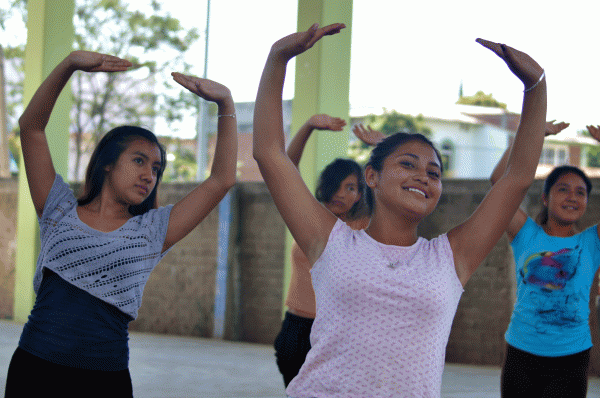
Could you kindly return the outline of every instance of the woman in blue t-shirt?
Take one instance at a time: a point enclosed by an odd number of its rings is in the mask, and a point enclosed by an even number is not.
[[[501,379],[502,397],[585,397],[587,390],[587,374],[590,349],[592,345],[589,324],[589,296],[594,277],[600,261],[600,245],[598,224],[581,232],[577,229],[577,223],[585,213],[588,197],[592,187],[590,180],[579,168],[571,166],[559,166],[548,175],[544,185],[542,197],[543,208],[535,222],[520,208],[511,221],[507,230],[515,258],[517,283],[517,299],[506,335],[507,347]],[[491,178],[492,185],[505,172],[510,146],[494,171]],[[546,136],[555,134],[567,127],[567,123],[556,124],[549,122],[546,127]],[[591,126],[587,128],[595,139],[600,140],[600,130]]]
[[[36,300],[9,366],[5,397],[30,397],[48,395],[67,397],[132,397],[132,386],[128,366],[128,323],[137,316],[143,290],[150,273],[169,248],[195,228],[219,202],[235,182],[237,141],[234,103],[228,88],[216,82],[176,73],[172,74],[175,81],[193,93],[218,105],[219,117],[216,150],[210,177],[174,205],[158,208],[156,198],[158,185],[165,167],[165,152],[153,133],[140,127],[128,126],[117,127],[104,136],[92,154],[82,195],[77,200],[68,186],[55,171],[45,132],[53,108],[59,95],[74,72],[122,72],[132,66],[131,62],[113,56],[84,51],[73,51],[52,71],[35,93],[19,121],[24,162],[29,188],[40,226],[41,247],[34,279]]]

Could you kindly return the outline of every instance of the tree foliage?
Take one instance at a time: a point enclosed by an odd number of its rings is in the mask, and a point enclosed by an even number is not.
[[[148,2],[145,10],[133,10],[126,0],[76,0],[74,17],[75,35],[73,48],[109,54],[130,60],[135,66],[128,73],[100,74],[77,72],[71,82],[74,103],[71,115],[71,132],[75,134],[76,162],[75,175],[79,175],[81,154],[95,146],[103,134],[116,126],[126,124],[143,126],[152,130],[156,116],[163,116],[168,123],[183,119],[183,112],[197,109],[198,99],[192,94],[179,88],[175,89],[168,74],[172,71],[188,72],[191,67],[184,62],[184,54],[199,37],[196,29],[185,29],[178,20],[163,10],[161,2],[154,0]],[[16,126],[16,121],[22,110],[24,39],[23,44],[4,49],[6,58],[13,60],[20,75],[8,83],[9,120]],[[0,28],[4,29],[6,20],[20,13],[26,21],[26,0],[18,0],[10,10],[0,11]]]
[[[468,96],[460,96],[456,103],[459,104],[472,105],[486,107],[493,107],[498,108],[507,109],[507,105],[495,99],[492,94],[486,94],[482,91],[477,91],[476,95]]]
[[[196,97],[184,90],[179,90],[179,97],[171,98],[163,94],[173,87],[167,74],[173,70],[186,71],[190,68],[183,60],[183,55],[199,36],[195,29],[187,30],[182,27],[179,21],[163,11],[160,2],[153,0],[147,13],[139,10],[131,10],[127,2],[120,0],[77,0],[74,22],[75,26],[75,48],[109,54],[130,60],[134,65],[133,71],[126,73],[103,74],[77,73],[73,82],[74,104],[72,119],[76,136],[77,159],[75,169],[76,176],[80,168],[79,159],[82,151],[90,150],[108,130],[123,124],[139,125],[152,129],[154,118],[159,115],[165,117],[168,122],[181,119],[183,110],[196,107]],[[92,133],[93,141],[85,142],[84,133]],[[157,88],[158,82],[163,80],[165,87]]]
[[[365,117],[362,123],[368,125],[375,130],[377,130],[387,135],[393,134],[398,132],[417,133],[421,134],[429,138],[432,136],[432,131],[425,123],[425,119],[422,115],[414,116],[400,113],[394,110],[389,111],[385,109],[382,115],[369,114]],[[350,143],[348,151],[348,156],[361,164],[365,164],[370,156],[371,148],[359,140],[355,140]]]
[[[600,146],[587,146],[586,162],[586,166],[589,167],[600,168]],[[586,137],[592,137],[587,129],[578,130],[577,134]]]

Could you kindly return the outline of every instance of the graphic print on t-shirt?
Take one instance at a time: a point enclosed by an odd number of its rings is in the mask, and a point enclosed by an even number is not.
[[[550,325],[567,327],[580,321],[577,314],[577,308],[581,299],[575,290],[569,287],[569,283],[576,274],[581,251],[580,246],[576,246],[572,249],[566,248],[556,251],[546,251],[534,254],[528,257],[520,273],[523,283],[539,287],[530,291],[531,300],[536,309],[536,314],[539,318],[536,327],[540,333],[544,333],[545,324]]]

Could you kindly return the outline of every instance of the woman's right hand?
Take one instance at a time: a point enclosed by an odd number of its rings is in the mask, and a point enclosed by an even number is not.
[[[294,33],[287,36],[279,40],[272,45],[271,54],[281,57],[282,60],[286,62],[309,49],[319,40],[326,35],[333,35],[339,33],[341,29],[345,28],[345,24],[339,23],[332,24],[321,28],[315,22],[307,31]]]
[[[88,72],[116,72],[128,70],[133,64],[129,61],[115,56],[94,52],[78,50],[70,53],[67,59],[71,67],[76,70],[80,70]]]
[[[312,116],[307,122],[308,126],[314,129],[321,130],[338,131],[342,131],[346,123],[343,119],[337,117],[333,117],[326,114],[318,114]]]

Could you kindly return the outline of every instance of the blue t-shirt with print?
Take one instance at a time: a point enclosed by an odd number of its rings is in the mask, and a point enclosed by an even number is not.
[[[589,322],[589,299],[591,286],[600,262],[600,241],[598,237],[597,226],[590,227],[581,233],[570,237],[556,237],[547,235],[543,229],[529,217],[511,243],[515,257],[517,285],[517,298],[511,320],[505,336],[507,342],[514,347],[535,355],[552,357],[570,355],[586,350],[592,346]]]

